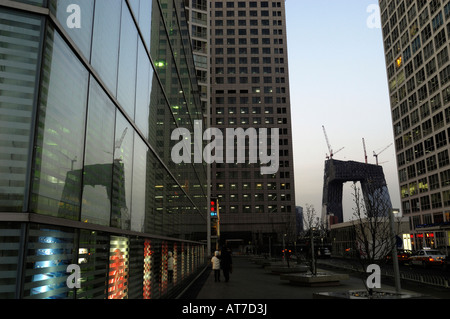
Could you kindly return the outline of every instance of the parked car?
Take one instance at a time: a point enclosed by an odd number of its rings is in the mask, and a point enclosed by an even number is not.
[[[329,258],[331,257],[331,253],[329,249],[327,248],[320,248],[319,250],[318,248],[317,254],[318,258]]]
[[[397,257],[399,264],[404,264],[409,262],[412,254],[412,251],[408,250],[398,250],[397,253]],[[386,256],[386,261],[389,263],[393,262],[392,261],[392,254],[390,254]]]
[[[425,248],[418,251],[411,255],[410,259],[410,263],[414,265],[420,265],[424,267],[428,267],[434,265],[443,265],[444,260],[446,256],[439,251],[440,250],[434,249]]]

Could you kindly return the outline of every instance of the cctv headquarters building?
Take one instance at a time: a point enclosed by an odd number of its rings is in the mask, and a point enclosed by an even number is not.
[[[177,128],[185,128],[194,133],[193,122],[204,119],[183,0],[5,0],[0,3],[0,299],[151,299],[174,298],[181,294],[206,266],[207,170],[204,164],[175,164],[170,157],[172,147],[171,132]]]

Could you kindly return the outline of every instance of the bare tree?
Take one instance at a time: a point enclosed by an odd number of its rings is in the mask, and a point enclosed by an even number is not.
[[[352,184],[355,208],[353,216],[354,244],[353,248],[356,256],[361,263],[364,272],[368,265],[373,264],[378,264],[385,261],[387,256],[392,253],[395,243],[389,218],[389,214],[392,214],[392,208],[390,200],[387,195],[387,187],[375,187],[371,184],[364,185],[365,199],[361,195],[361,189],[354,184]]]
[[[312,275],[317,275],[317,260],[315,256],[314,239],[314,232],[320,229],[321,222],[318,216],[317,218],[315,209],[312,205],[306,204],[303,216],[304,226],[306,231],[304,235],[310,239],[311,245],[310,254],[308,262]]]
[[[296,241],[296,226],[295,213],[294,215],[290,213],[285,213],[287,214],[282,214],[280,217],[282,223],[281,227],[282,231],[281,237],[282,236],[283,247],[285,259],[286,263],[287,261],[287,266],[290,267],[290,256],[291,254],[285,251],[290,249],[288,248],[292,243]]]

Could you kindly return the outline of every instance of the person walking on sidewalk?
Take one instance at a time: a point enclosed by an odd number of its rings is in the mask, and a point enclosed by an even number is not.
[[[230,273],[232,273],[232,260],[231,251],[226,245],[224,246],[223,246],[221,254],[221,268],[222,268],[226,283],[227,282],[228,282],[230,277]]]
[[[215,251],[215,255],[211,258],[212,268],[214,272],[215,282],[220,282],[220,267],[221,261],[219,258],[219,251]]]

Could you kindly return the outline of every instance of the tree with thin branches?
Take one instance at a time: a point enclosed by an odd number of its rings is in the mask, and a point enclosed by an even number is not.
[[[315,255],[314,240],[314,233],[321,230],[321,223],[319,217],[316,216],[316,212],[314,206],[307,204],[306,203],[303,218],[305,230],[304,234],[305,238],[309,237],[310,243],[310,255],[307,259],[307,264],[309,265],[311,273],[316,276],[317,272],[317,259]]]
[[[386,256],[391,254],[396,242],[395,238],[399,231],[400,223],[397,223],[396,230],[393,231],[389,218],[389,214],[392,214],[392,206],[388,196],[386,187],[376,187],[370,183],[364,185],[366,194],[365,199],[361,194],[361,190],[354,182],[353,187],[354,210],[352,224],[355,239],[353,247],[364,271],[369,264],[383,264],[386,260]]]

